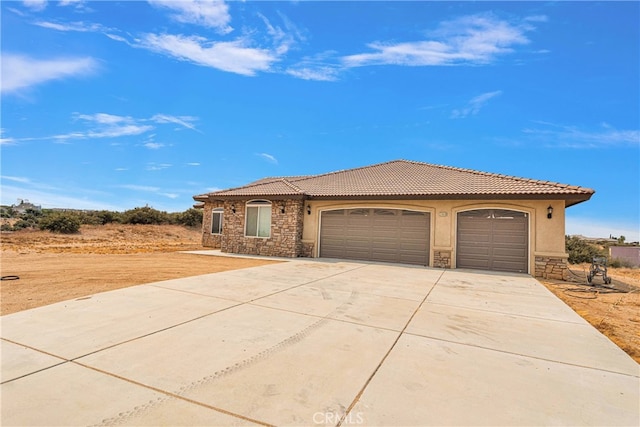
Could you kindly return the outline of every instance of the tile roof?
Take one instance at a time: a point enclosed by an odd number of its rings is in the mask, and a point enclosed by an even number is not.
[[[257,196],[300,196],[312,198],[356,198],[360,197],[377,198],[387,197],[428,198],[439,198],[468,196],[478,196],[484,198],[491,196],[503,198],[507,196],[519,197],[534,195],[548,195],[557,198],[572,198],[576,203],[589,199],[594,192],[592,189],[546,181],[536,180],[419,162],[402,160],[397,160],[374,165],[317,175],[306,176],[265,178],[242,187],[219,191],[193,197],[197,200],[205,200],[210,197]]]

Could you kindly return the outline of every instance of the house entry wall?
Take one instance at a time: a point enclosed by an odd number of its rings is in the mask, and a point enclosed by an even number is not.
[[[529,219],[527,213],[517,211],[496,209],[479,209],[457,213],[457,235],[456,264],[457,268],[464,268],[490,270],[523,273],[528,273],[529,243]]]
[[[395,209],[373,208],[356,208],[325,211],[321,213],[320,234],[320,257],[335,258],[401,263],[421,265],[429,265],[430,213],[425,212]]]

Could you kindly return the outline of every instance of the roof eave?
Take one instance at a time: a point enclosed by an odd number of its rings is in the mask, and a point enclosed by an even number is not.
[[[466,193],[464,194],[409,194],[403,195],[399,194],[395,195],[317,195],[307,197],[311,200],[497,200],[565,200],[567,207],[581,202],[589,200],[592,194],[551,194],[547,193],[517,194],[480,194]]]
[[[302,194],[278,195],[261,194],[249,195],[228,195],[211,193],[211,194],[193,197],[195,200],[204,202],[211,201],[241,200],[252,200],[256,199],[275,200],[301,200],[306,198],[306,195]]]

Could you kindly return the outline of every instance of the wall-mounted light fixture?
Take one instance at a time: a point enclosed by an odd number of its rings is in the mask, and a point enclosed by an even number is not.
[[[233,204],[232,203],[231,208],[232,213],[234,213],[235,215],[236,211],[235,204]]]
[[[307,205],[307,214],[310,215],[311,215],[311,209],[310,205]]]
[[[285,205],[284,203],[280,205],[280,210],[283,215],[285,212]]]
[[[550,204],[549,207],[547,209],[547,218],[550,219],[552,218],[553,210],[553,208]]]

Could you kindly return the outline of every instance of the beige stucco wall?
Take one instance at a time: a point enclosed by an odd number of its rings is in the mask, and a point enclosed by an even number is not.
[[[467,200],[389,200],[385,201],[309,201],[305,204],[303,230],[303,245],[313,248],[312,256],[317,257],[319,253],[319,225],[320,213],[325,210],[362,207],[391,208],[425,211],[431,213],[430,258],[430,265],[434,265],[434,252],[451,252],[451,267],[455,268],[456,252],[456,220],[458,212],[474,209],[486,209],[495,208],[516,210],[528,213],[530,234],[529,239],[529,273],[533,275],[536,256],[541,257],[566,258],[565,247],[565,212],[563,200],[527,200],[505,201]],[[550,204],[554,208],[552,219],[547,219],[547,209]],[[307,206],[311,207],[311,215],[307,214]]]

